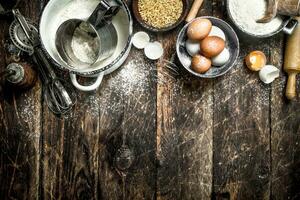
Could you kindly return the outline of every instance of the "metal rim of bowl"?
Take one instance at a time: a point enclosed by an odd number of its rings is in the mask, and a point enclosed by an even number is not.
[[[177,21],[177,22],[167,27],[163,28],[157,28],[150,25],[145,22],[142,18],[139,11],[138,10],[138,4],[139,0],[134,0],[132,4],[133,13],[135,17],[135,18],[140,25],[144,28],[150,31],[158,33],[161,32],[166,32],[172,30],[181,24],[187,16],[188,15],[189,1],[187,0],[182,0],[183,4],[183,10],[180,17]]]
[[[41,38],[41,40],[42,48],[47,57],[50,58],[54,65],[60,69],[66,71],[66,70],[71,73],[82,76],[93,76],[101,73],[109,69],[114,67],[114,65],[118,63],[123,57],[125,55],[126,55],[127,50],[131,48],[133,32],[133,22],[131,14],[129,9],[125,2],[118,0],[118,2],[121,2],[122,6],[123,6],[128,17],[129,23],[129,34],[128,39],[124,48],[120,54],[113,62],[106,66],[92,71],[82,72],[74,71],[74,69],[64,66],[63,66],[56,61],[48,52],[42,40]],[[51,2],[50,0],[43,10],[42,14],[43,12],[44,14],[44,10],[47,9],[47,8]],[[43,13],[39,21],[40,26],[38,27],[41,27],[42,17],[43,19]]]
[[[203,16],[196,18],[197,19],[201,18],[208,19],[213,19],[219,21],[227,26],[233,34],[236,40],[238,45],[237,48],[237,53],[236,57],[230,67],[223,72],[209,77],[204,74],[197,73],[195,72],[191,69],[182,64],[181,65],[188,71],[195,76],[199,77],[200,78],[210,79],[219,77],[224,75],[230,71],[236,63],[239,55],[240,51],[239,39],[236,33],[232,27],[228,23],[221,19],[215,17],[209,16]],[[196,19],[193,20],[185,25],[180,31],[176,41],[176,50],[177,56],[180,62],[181,62],[179,56],[179,43],[180,35],[185,34],[182,32],[186,30],[186,28]]]
[[[257,35],[253,33],[251,33],[242,28],[237,24],[232,15],[229,7],[229,1],[231,0],[227,0],[226,5],[227,12],[230,19],[239,30],[244,33],[250,36],[257,38],[267,38],[275,35],[281,32],[284,28],[289,22],[289,20],[285,19],[283,19],[283,22],[278,30],[274,31],[274,32],[263,35]],[[289,19],[291,19],[290,17]]]

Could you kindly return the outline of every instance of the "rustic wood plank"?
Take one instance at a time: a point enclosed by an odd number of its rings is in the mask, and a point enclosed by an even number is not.
[[[286,74],[282,71],[280,78],[272,85],[271,102],[271,141],[272,163],[272,176],[271,199],[300,199],[300,114],[300,97],[294,102],[288,102],[284,97],[286,82]],[[271,60],[276,66],[283,67],[284,41],[282,37],[280,38],[276,37],[271,44]],[[298,89],[300,85],[300,81],[298,77]]]
[[[270,159],[269,134],[269,128],[270,124],[269,117],[269,94],[270,90],[259,81],[257,74],[253,74],[249,73],[243,64],[243,57],[246,56],[246,52],[251,50],[265,48],[263,47],[247,47],[242,45],[243,51],[236,68],[215,83],[214,120],[214,186],[216,195],[222,195],[222,193],[230,193],[230,199],[255,199],[268,198],[269,194]]]
[[[214,198],[227,199],[268,199],[270,194],[270,147],[269,143],[270,139],[269,101],[270,91],[270,86],[267,86],[260,82],[257,73],[253,73],[244,66],[244,58],[251,50],[261,50],[268,54],[270,39],[255,41],[248,38],[243,40],[240,36],[241,50],[240,56],[236,65],[228,74],[215,80],[214,89],[214,192]],[[225,18],[221,0],[215,0],[214,15],[220,17]]]
[[[6,85],[1,85],[0,92],[0,148],[0,199],[38,199],[39,169],[39,140],[41,129],[40,125],[41,113],[41,90],[40,83],[37,83],[35,87],[29,91],[21,92],[15,91],[11,89]],[[26,1],[26,8],[23,2],[20,6],[21,12],[26,16],[36,21],[39,14],[39,2],[33,1]],[[6,55],[3,48],[4,41],[8,33],[8,26],[10,22],[1,20],[0,26],[1,28],[0,38],[1,42],[0,55],[0,64],[1,72],[6,66]],[[28,62],[30,61],[29,56],[24,60]]]
[[[159,81],[157,93],[157,149],[158,165],[157,188],[157,199],[209,199],[211,195],[212,181],[212,136],[213,104],[212,81],[199,79],[188,74],[178,62],[174,62],[178,65],[178,76],[167,69],[165,62],[161,61],[158,66],[158,73]],[[160,39],[164,46],[166,53],[164,59],[169,60],[175,53],[176,37],[180,27],[178,30],[168,34],[161,35]],[[212,9],[212,5],[210,1],[205,1],[201,10],[199,16],[207,15],[211,14]]]
[[[132,49],[131,54],[121,69],[106,77],[98,93],[88,94],[81,93],[74,111],[65,119],[59,120],[51,115],[44,105],[44,114],[43,159],[43,180],[42,193],[45,199],[151,199],[155,196],[155,183],[156,172],[155,151],[156,145],[155,141],[156,121],[156,86],[150,73],[155,68],[155,64],[145,59],[142,51]],[[116,167],[116,153],[123,143],[127,146],[134,156],[132,167],[121,170]]]

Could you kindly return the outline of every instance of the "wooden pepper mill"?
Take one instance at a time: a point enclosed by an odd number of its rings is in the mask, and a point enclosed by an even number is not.
[[[286,97],[290,100],[292,100],[296,98],[296,82],[297,84],[296,77],[297,75],[300,71],[300,25],[299,23],[294,31],[294,33],[288,37],[288,39],[286,45],[285,57],[284,62],[284,69],[288,74],[288,80],[286,90]],[[296,18],[300,24],[300,22],[300,17],[296,17],[295,20]]]

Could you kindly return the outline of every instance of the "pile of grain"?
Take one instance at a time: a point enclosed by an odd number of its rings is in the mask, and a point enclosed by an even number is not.
[[[141,16],[144,21],[151,26],[157,28],[165,28],[170,26],[176,23],[180,17],[183,11],[183,4],[182,0],[139,0],[138,5],[138,9]]]

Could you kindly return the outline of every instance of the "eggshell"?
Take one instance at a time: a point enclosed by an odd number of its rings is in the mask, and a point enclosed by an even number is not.
[[[259,51],[253,51],[248,54],[245,59],[246,65],[250,70],[254,71],[258,71],[262,69],[266,64],[267,60],[265,54],[263,52]]]
[[[225,42],[222,38],[215,36],[210,36],[208,37],[207,37],[203,40],[202,40],[200,44],[201,52],[205,57],[211,58],[218,55],[219,54],[224,50],[225,46]]]
[[[156,41],[156,42],[151,43],[151,42],[147,44],[145,48],[144,47],[144,52],[147,58],[151,59],[152,60],[156,60],[158,59],[163,55],[164,51],[163,47],[162,47],[161,43],[160,43]]]
[[[193,55],[199,54],[200,50],[200,45],[198,41],[194,41],[189,39],[186,42],[186,49],[188,53],[191,56],[195,56]]]
[[[225,42],[226,40],[226,36],[223,30],[216,26],[212,26],[211,33],[210,31],[209,36],[216,36],[222,38]]]
[[[210,20],[206,19],[198,18],[191,22],[191,23],[188,28],[187,33],[188,38],[192,40],[197,40],[199,41],[203,39],[208,36],[212,28],[212,24]]]
[[[199,55],[195,55],[192,60],[192,67],[193,71],[194,71],[201,74],[207,72],[211,67],[211,60],[203,56]]]
[[[228,49],[226,47],[220,54],[212,58],[212,65],[215,66],[219,67],[222,66],[228,62],[230,58],[230,53]]]
[[[262,82],[266,83],[264,84],[269,84],[273,82],[274,80],[280,76],[280,70],[274,66],[270,65],[267,65],[261,69],[259,73],[259,76]]]
[[[132,42],[134,46],[138,49],[144,49],[150,41],[150,39],[149,35],[145,32],[140,31],[140,32],[135,33],[132,39]]]

